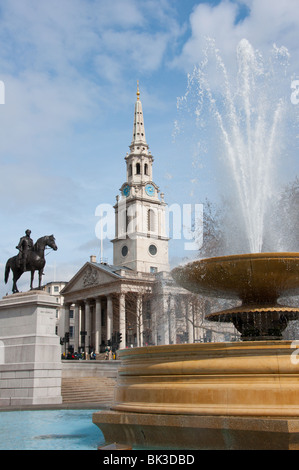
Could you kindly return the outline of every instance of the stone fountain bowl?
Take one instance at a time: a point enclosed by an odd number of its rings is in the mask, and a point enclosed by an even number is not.
[[[177,344],[124,349],[118,352],[120,362],[114,403],[110,409],[93,414],[93,422],[98,425],[104,434],[107,442],[132,443],[142,448],[205,449],[276,449],[290,448],[299,449],[299,384],[297,350],[296,345],[287,340],[275,341],[285,324],[285,318],[294,318],[298,315],[299,309],[284,307],[276,303],[280,296],[299,294],[299,253],[266,254],[231,256],[201,260],[173,270],[172,275],[182,287],[202,295],[239,299],[244,303],[234,309],[209,315],[208,320],[233,321],[246,341],[240,342]]]
[[[277,302],[280,297],[285,297],[299,295],[299,253],[259,253],[253,254],[235,255],[202,259],[174,269],[171,274],[178,284],[190,291],[210,297],[241,300],[242,304],[231,309],[206,315],[206,319],[212,321],[219,321],[232,322],[241,335],[243,339],[251,340],[260,339],[281,339],[282,332],[286,327],[289,320],[299,319],[299,308],[281,305]]]

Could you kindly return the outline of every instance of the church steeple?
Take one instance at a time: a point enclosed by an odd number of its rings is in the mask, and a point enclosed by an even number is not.
[[[141,150],[144,151],[148,150],[148,145],[146,141],[143,115],[142,104],[140,100],[139,81],[137,81],[137,99],[135,104],[134,117],[133,132],[133,136],[132,141],[130,147],[131,152],[139,151],[139,154]]]
[[[137,81],[137,98],[134,111],[133,136],[130,149],[125,158],[127,170],[126,180],[120,188],[122,198],[117,197],[117,202],[115,206],[115,237],[112,241],[114,245],[114,264],[118,266],[125,266],[136,271],[147,272],[169,271],[168,258],[168,238],[166,232],[166,221],[164,195],[159,196],[159,187],[153,182],[152,169],[154,160],[146,141],[142,105],[140,99],[139,85]]]
[[[137,80],[137,99],[135,103],[134,113],[133,132],[132,140],[130,146],[130,153],[125,157],[127,164],[127,183],[136,183],[138,184],[151,181],[153,176],[152,173],[152,164],[154,159],[149,150],[149,146],[146,140],[142,103],[140,99],[139,83]]]

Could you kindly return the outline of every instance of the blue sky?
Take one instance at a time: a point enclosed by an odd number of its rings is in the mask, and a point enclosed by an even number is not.
[[[97,219],[95,209],[101,203],[114,204],[119,188],[125,180],[125,156],[131,142],[136,85],[139,79],[147,140],[154,158],[154,180],[165,194],[165,199],[169,204],[200,203],[217,192],[200,167],[194,166],[193,144],[180,136],[173,140],[174,124],[178,118],[177,99],[185,94],[188,74],[201,59],[206,35],[214,39],[228,67],[233,67],[238,42],[245,37],[265,55],[275,45],[288,48],[290,56],[287,84],[299,73],[299,6],[297,0],[241,0],[237,1],[153,0],[50,0],[0,0],[0,79],[5,85],[5,104],[0,104],[0,218],[0,275],[2,280],[6,260],[17,253],[15,247],[26,228],[31,228],[34,241],[40,236],[54,233],[59,251],[48,254],[45,281],[69,280],[92,254],[99,255],[100,243],[95,234]],[[180,242],[170,242],[170,258],[173,265],[189,253],[185,253]],[[104,242],[104,256],[112,263],[112,244]],[[290,159],[292,177],[297,174],[296,159]],[[11,289],[1,281],[0,294],[3,295]],[[28,280],[18,284],[26,290]]]

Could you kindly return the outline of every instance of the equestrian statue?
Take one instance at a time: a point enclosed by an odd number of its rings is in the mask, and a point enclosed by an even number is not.
[[[5,271],[5,284],[8,281],[10,269],[13,273],[13,285],[12,292],[15,293],[19,292],[16,284],[18,280],[24,272],[29,271],[31,272],[31,276],[30,289],[33,289],[33,283],[35,270],[39,272],[39,284],[38,289],[41,289],[43,270],[46,264],[44,252],[47,246],[56,251],[57,247],[55,240],[54,235],[46,236],[39,238],[35,244],[31,238],[31,232],[28,228],[25,233],[25,236],[21,237],[19,243],[16,247],[19,251],[19,254],[7,260]]]

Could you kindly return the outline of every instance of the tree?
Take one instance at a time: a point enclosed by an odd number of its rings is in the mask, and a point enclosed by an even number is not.
[[[279,196],[269,224],[267,225],[271,227],[271,233],[268,231],[266,239],[270,239],[275,251],[299,251],[299,178],[297,177],[283,189]]]
[[[225,249],[225,243],[223,227],[224,227],[223,211],[218,207],[210,201],[207,198],[204,205],[203,218],[203,245],[200,251],[200,255],[204,257],[208,257],[220,255]]]

